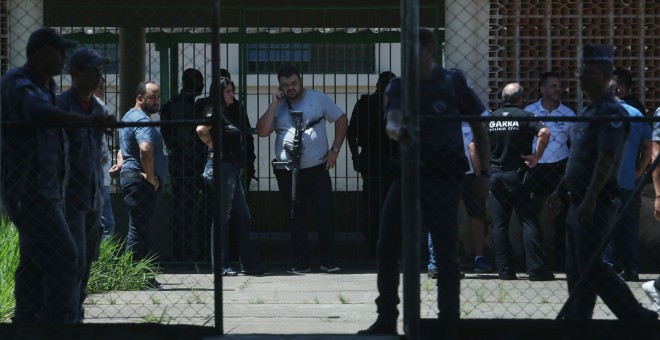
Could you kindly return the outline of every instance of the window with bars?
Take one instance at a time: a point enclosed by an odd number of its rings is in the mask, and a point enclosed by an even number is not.
[[[292,43],[257,43],[248,45],[247,50],[248,73],[277,73],[282,66],[288,64],[296,65],[302,73],[340,73],[345,74],[374,73],[376,69],[375,64],[375,44],[321,44],[323,45]]]

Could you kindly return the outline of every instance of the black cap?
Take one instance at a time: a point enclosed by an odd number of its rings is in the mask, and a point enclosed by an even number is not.
[[[102,64],[109,64],[110,60],[101,56],[99,53],[92,49],[84,47],[76,50],[69,58],[69,64],[68,68],[70,72],[72,69],[88,68],[94,68]]]
[[[613,64],[613,47],[609,45],[602,45],[588,44],[583,47],[582,63],[604,63]]]
[[[44,27],[39,29],[31,34],[26,47],[26,51],[28,55],[40,48],[46,46],[51,46],[57,48],[64,49],[73,47],[77,45],[77,41],[68,40],[64,39],[60,33],[56,29]]]

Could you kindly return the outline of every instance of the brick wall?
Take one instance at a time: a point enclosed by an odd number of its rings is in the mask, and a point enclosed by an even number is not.
[[[538,75],[549,70],[559,71],[565,88],[564,101],[575,110],[581,109],[584,100],[575,75],[582,46],[587,43],[612,44],[615,48],[615,65],[629,69],[633,75],[632,91],[647,107],[647,114],[651,114],[660,104],[660,2],[653,0],[555,0],[551,1],[529,0],[495,0],[490,2],[489,105],[493,109],[499,105],[499,94],[505,83],[519,82],[526,88],[526,103],[538,100]]]

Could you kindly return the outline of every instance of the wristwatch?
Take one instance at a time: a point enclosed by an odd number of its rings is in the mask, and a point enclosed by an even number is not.
[[[338,147],[332,146],[331,149],[332,152],[338,153],[340,152],[340,148]]]

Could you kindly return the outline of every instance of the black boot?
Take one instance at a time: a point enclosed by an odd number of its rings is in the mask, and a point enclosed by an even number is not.
[[[397,323],[396,318],[387,318],[379,316],[375,322],[367,329],[358,331],[357,335],[397,335]]]

